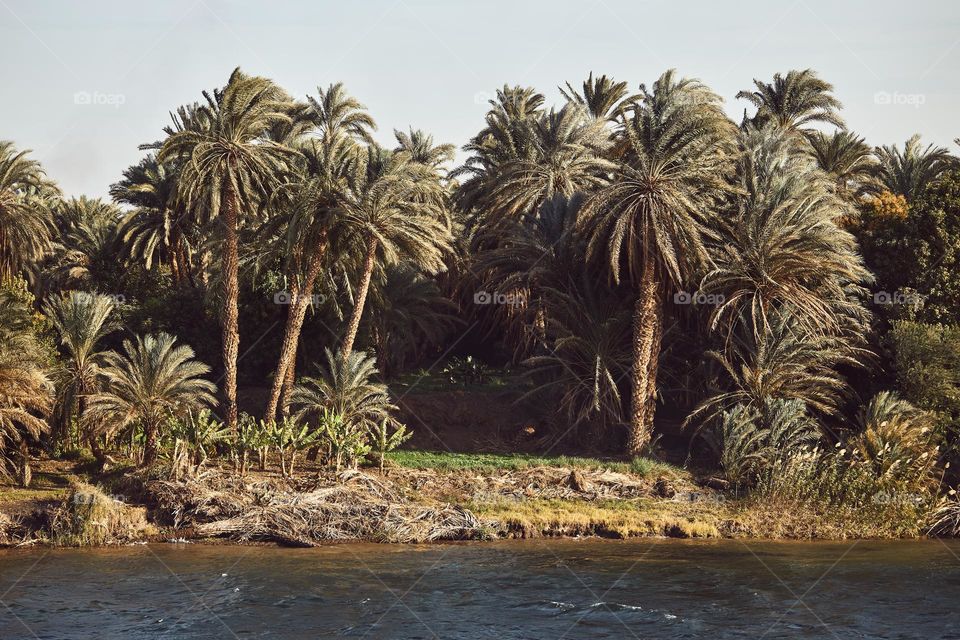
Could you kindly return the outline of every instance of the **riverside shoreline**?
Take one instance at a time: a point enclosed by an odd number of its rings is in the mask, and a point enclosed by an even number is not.
[[[452,470],[414,469],[390,466],[383,475],[374,470],[303,471],[290,479],[275,473],[254,471],[241,478],[227,469],[209,468],[194,476],[172,479],[156,472],[119,472],[86,478],[68,477],[59,492],[39,490],[32,500],[26,491],[0,493],[0,546],[90,546],[170,541],[233,543],[269,543],[306,547],[341,541],[408,543],[560,537],[591,537],[617,539],[644,537],[834,540],[860,538],[881,539],[925,537],[920,522],[912,529],[884,521],[881,515],[861,510],[822,511],[770,504],[712,488],[706,480],[663,472],[644,475],[601,468],[539,467],[509,470]]]

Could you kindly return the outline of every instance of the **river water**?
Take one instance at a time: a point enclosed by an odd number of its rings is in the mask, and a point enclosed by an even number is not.
[[[348,544],[312,549],[165,544],[105,549],[0,550],[0,640],[92,638],[103,640],[226,638],[460,638],[464,639],[693,638],[960,638],[960,544],[951,541],[834,543],[700,542],[648,539],[633,541],[555,540],[416,546]]]

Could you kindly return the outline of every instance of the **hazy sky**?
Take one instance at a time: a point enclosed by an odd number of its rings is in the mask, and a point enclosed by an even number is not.
[[[668,67],[701,79],[726,98],[729,113],[738,119],[746,104],[733,98],[755,78],[770,79],[774,72],[811,67],[835,85],[849,126],[877,145],[901,142],[913,133],[958,151],[952,142],[960,133],[960,0],[865,1],[773,0],[679,2],[675,0],[486,1],[398,0],[337,2],[161,1],[0,0],[0,137],[32,150],[68,194],[104,195],[125,167],[141,158],[136,145],[158,138],[172,108],[199,99],[201,90],[223,85],[233,67],[272,78],[298,98],[339,80],[369,107],[380,126],[379,139],[390,142],[393,129],[413,126],[431,131],[437,140],[461,145],[480,128],[488,97],[503,83],[532,85],[557,102],[563,81],[579,84],[591,70],[636,84],[650,83]]]

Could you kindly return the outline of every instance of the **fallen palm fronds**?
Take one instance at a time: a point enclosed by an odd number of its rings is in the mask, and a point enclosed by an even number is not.
[[[470,512],[460,507],[442,504],[432,505],[411,502],[374,478],[357,471],[348,471],[312,487],[294,489],[285,483],[269,481],[247,484],[241,478],[210,475],[206,480],[172,481],[152,481],[147,484],[147,490],[155,500],[160,511],[169,515],[176,526],[191,525],[200,536],[224,536],[237,540],[267,540],[303,546],[311,546],[330,540],[363,540],[393,542],[419,542],[477,538],[483,536],[484,524]]]

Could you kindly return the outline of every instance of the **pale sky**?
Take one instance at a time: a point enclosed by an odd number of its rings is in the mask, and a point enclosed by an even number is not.
[[[738,90],[751,88],[753,78],[769,80],[774,72],[811,67],[835,85],[848,125],[873,144],[901,143],[913,133],[958,152],[952,140],[960,135],[960,1],[956,0],[773,0],[715,1],[562,0],[530,1],[379,0],[343,2],[180,0],[145,2],[130,0],[0,0],[0,137],[32,150],[68,195],[103,196],[125,168],[143,156],[136,145],[159,138],[173,108],[200,99],[200,91],[223,85],[234,67],[272,78],[299,99],[336,80],[368,106],[380,127],[379,140],[392,142],[392,129],[412,126],[432,132],[437,140],[462,145],[481,127],[487,99],[504,83],[531,85],[559,104],[558,85],[568,80],[578,86],[591,70],[628,81],[631,87],[654,81],[667,67],[704,81],[727,100],[727,111],[738,120],[746,104],[733,98]]]

